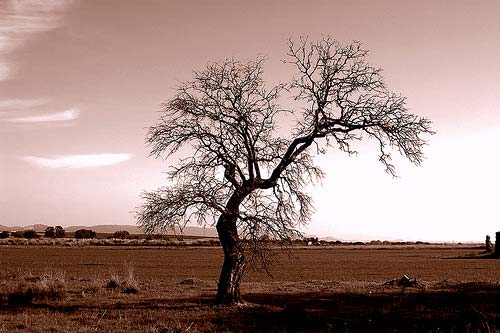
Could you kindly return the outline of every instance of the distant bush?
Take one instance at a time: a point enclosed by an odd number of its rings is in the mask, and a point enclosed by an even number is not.
[[[117,231],[113,234],[113,238],[125,239],[129,238],[130,234],[128,231],[122,230],[121,231]]]
[[[65,236],[65,230],[60,226],[56,226],[55,229],[55,237],[58,238],[64,238]]]
[[[39,236],[36,231],[32,229],[28,229],[23,231],[23,237],[27,239],[29,239],[38,238]]]
[[[304,238],[304,240],[303,240],[306,246],[307,245],[320,245],[320,243],[318,237],[306,237],[308,238]]]
[[[21,231],[15,231],[11,233],[11,236],[15,238],[23,238],[24,236],[23,237],[23,232]]]
[[[166,241],[170,240],[170,237],[167,235],[159,234],[155,234],[151,236],[153,236],[153,239],[160,240],[168,240]]]
[[[55,238],[55,228],[53,227],[47,227],[45,230],[44,237],[51,238]]]
[[[211,240],[200,240],[192,242],[191,245],[196,246],[219,246],[221,245],[219,240],[213,239],[209,239]],[[181,245],[183,244],[179,244],[177,245]]]
[[[158,234],[146,234],[144,237],[144,239],[149,240],[166,240],[166,241],[170,240],[170,239],[168,235]]]
[[[78,239],[89,239],[96,238],[96,234],[95,231],[86,229],[79,229],[74,232],[74,237]]]
[[[208,244],[206,245],[213,246],[220,246],[221,244],[219,240],[215,239],[211,239],[211,240],[204,242]]]
[[[9,237],[10,235],[11,234],[7,231],[2,231],[0,234],[0,239],[4,239]]]

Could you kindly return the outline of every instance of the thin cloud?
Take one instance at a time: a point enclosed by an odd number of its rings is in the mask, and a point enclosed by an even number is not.
[[[79,110],[75,108],[64,111],[55,113],[51,113],[42,115],[34,115],[22,117],[10,118],[4,120],[8,122],[21,123],[34,123],[49,122],[53,122],[70,121],[78,118],[79,114]]]
[[[130,159],[132,155],[124,153],[112,154],[114,153],[106,153],[102,154],[71,155],[64,155],[48,157],[26,156],[22,157],[21,159],[29,163],[39,167],[52,168],[85,168],[109,166],[124,162]]]
[[[4,100],[0,100],[0,112],[13,111],[25,110],[27,109],[36,108],[47,105],[50,101],[47,99],[8,99]]]
[[[0,81],[6,80],[12,77],[15,71],[15,65],[8,60],[6,56],[29,39],[35,34],[51,30],[61,25],[62,19],[62,12],[73,2],[69,0],[7,0],[0,3]]]

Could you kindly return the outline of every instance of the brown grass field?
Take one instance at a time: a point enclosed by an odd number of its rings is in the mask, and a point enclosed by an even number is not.
[[[304,247],[295,249],[291,258],[279,254],[269,276],[262,272],[250,271],[244,280],[242,291],[246,304],[237,306],[218,306],[213,303],[223,251],[217,247],[184,247],[28,246],[0,246],[0,332],[309,332],[500,332],[500,261],[484,257],[481,247],[471,245],[411,246],[358,246]],[[402,287],[395,285],[383,285],[386,281],[399,278],[404,274],[418,279],[417,287]]]

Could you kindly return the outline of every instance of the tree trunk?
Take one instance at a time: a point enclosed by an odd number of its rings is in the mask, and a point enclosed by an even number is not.
[[[242,303],[240,292],[240,282],[245,269],[245,258],[242,246],[240,242],[237,230],[237,222],[239,211],[239,206],[245,196],[238,196],[235,192],[226,206],[228,213],[222,214],[219,218],[217,225],[217,229],[219,237],[224,253],[224,261],[220,275],[216,299],[216,303],[221,304],[227,304]]]

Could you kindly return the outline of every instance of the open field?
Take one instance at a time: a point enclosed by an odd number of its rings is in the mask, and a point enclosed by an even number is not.
[[[292,260],[279,254],[269,277],[263,272],[249,272],[242,286],[242,292],[247,304],[236,307],[217,306],[213,304],[222,254],[219,247],[168,248],[112,247],[0,246],[0,287],[5,295],[9,290],[33,285],[54,286],[54,292],[33,299],[31,303],[9,304],[4,295],[0,309],[0,332],[186,332],[209,331],[271,331],[394,332],[496,332],[500,327],[500,265],[498,260],[481,258],[482,250],[475,246],[387,246],[311,247],[296,249]],[[404,274],[417,278],[418,287],[412,288],[384,285],[386,281],[399,278]]]

